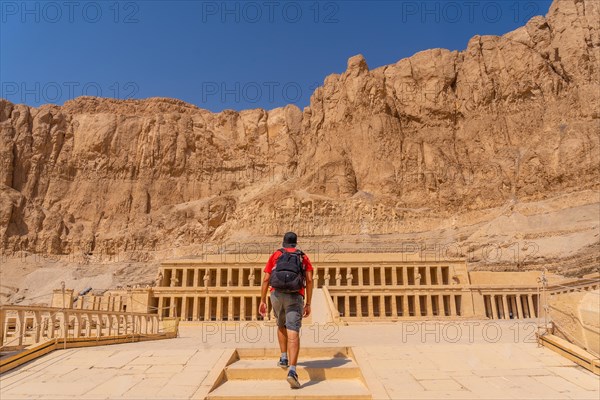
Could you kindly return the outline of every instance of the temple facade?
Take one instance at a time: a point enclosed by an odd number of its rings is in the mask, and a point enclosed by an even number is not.
[[[327,298],[327,303],[336,319],[347,321],[477,318],[486,319],[511,319],[534,318],[540,314],[541,296],[548,295],[540,290],[543,280],[539,271],[505,272],[468,271],[466,261],[462,259],[430,259],[402,253],[334,254],[313,259],[315,285]],[[222,254],[205,256],[197,259],[183,259],[166,261],[161,264],[154,287],[109,291],[100,296],[87,295],[68,300],[66,304],[74,304],[73,308],[151,313],[158,313],[160,318],[179,318],[185,321],[255,321],[263,318],[258,315],[263,270],[269,255]],[[563,279],[559,275],[544,274],[547,289]],[[592,278],[585,282],[591,289],[598,288],[598,278]],[[57,290],[55,296],[64,295]]]

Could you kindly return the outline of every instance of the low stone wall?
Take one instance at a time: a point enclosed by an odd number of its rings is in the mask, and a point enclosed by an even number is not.
[[[554,334],[581,347],[597,356],[600,352],[600,290],[586,292],[576,291],[568,293],[563,293],[550,296],[549,301],[549,314],[554,325]]]

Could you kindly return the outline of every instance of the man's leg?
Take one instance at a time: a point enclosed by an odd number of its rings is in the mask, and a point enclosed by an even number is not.
[[[300,345],[299,331],[300,331],[302,320],[303,298],[298,294],[289,296],[285,309],[286,309],[286,324],[288,340],[287,345],[290,368],[287,379],[288,382],[292,388],[300,388],[300,384],[296,370],[296,367],[299,353]]]
[[[285,353],[287,352],[288,344],[288,334],[285,325],[283,326],[278,326],[278,339],[280,347],[281,353]]]
[[[277,365],[284,368],[288,368],[287,341],[287,333],[285,325],[285,321],[286,313],[285,315],[284,305],[281,300],[279,295],[274,292],[271,295],[271,301],[273,309],[277,323],[278,328],[278,332],[277,334],[281,352],[281,356]]]
[[[298,356],[299,352],[300,344],[299,332],[292,330],[287,330],[287,345],[289,360],[289,365],[295,367],[297,364]]]

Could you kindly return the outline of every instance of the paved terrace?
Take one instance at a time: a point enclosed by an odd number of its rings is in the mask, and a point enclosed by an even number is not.
[[[351,346],[366,379],[373,398],[392,399],[596,399],[600,398],[600,382],[598,377],[551,351],[535,344],[535,320],[514,321],[483,321],[375,323],[357,323],[346,326],[315,324],[303,327],[302,342],[303,347]],[[232,323],[197,323],[182,325],[179,339],[57,351],[0,376],[0,398],[7,399],[201,399],[205,397],[232,348],[254,348],[277,347],[275,327],[262,322]],[[297,391],[314,390],[320,383],[313,384]],[[282,370],[281,388],[287,387]]]

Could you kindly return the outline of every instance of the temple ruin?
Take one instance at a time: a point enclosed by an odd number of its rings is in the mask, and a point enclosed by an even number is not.
[[[543,284],[540,271],[509,272],[468,271],[465,259],[426,259],[412,254],[394,253],[363,253],[359,254],[336,254],[314,262],[316,288],[323,289],[333,317],[345,321],[436,319],[515,319],[534,318],[540,315],[541,296],[569,290],[569,285],[587,290],[597,289],[599,284],[597,277],[581,280],[567,280],[555,274],[544,274],[547,286],[545,293],[539,292]],[[249,256],[238,254],[222,254],[193,259],[168,260],[161,264],[154,287],[111,290],[101,295],[84,295],[74,301],[72,291],[67,293],[67,303],[81,309],[158,313],[160,318],[178,318],[184,321],[255,321],[259,319],[258,308],[263,269],[269,254]],[[53,305],[60,303],[61,292],[56,290]]]

